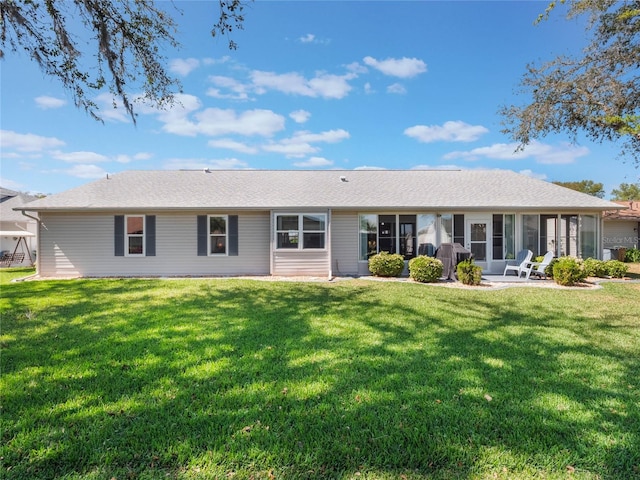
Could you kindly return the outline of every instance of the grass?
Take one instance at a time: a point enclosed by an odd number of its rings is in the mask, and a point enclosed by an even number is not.
[[[13,280],[19,278],[23,278],[35,274],[35,267],[13,267],[9,268],[0,268],[0,285],[4,285],[9,283]]]
[[[328,283],[267,282],[235,280],[87,280],[32,282],[3,285],[0,306],[2,317],[2,401],[0,454],[4,479],[153,479],[250,478],[485,479],[625,479],[640,478],[640,284],[606,283],[601,290],[575,290],[510,288],[505,290],[453,289],[416,284],[355,281]]]

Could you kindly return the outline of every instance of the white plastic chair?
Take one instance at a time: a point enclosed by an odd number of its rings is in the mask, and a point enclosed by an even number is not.
[[[508,271],[516,271],[519,278],[523,272],[526,272],[528,264],[529,264],[534,253],[530,250],[526,249],[520,251],[517,255],[515,260],[507,261],[503,274],[505,277]]]
[[[542,262],[529,262],[525,269],[526,273],[526,278],[529,279],[530,275],[544,277],[546,280],[547,276],[545,270],[554,258],[554,255],[552,251],[548,251],[544,256]]]

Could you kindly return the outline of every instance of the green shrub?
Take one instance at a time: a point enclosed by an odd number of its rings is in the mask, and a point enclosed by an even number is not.
[[[640,249],[636,248],[631,248],[626,251],[624,260],[625,262],[638,263],[640,262]]]
[[[482,272],[482,268],[479,266],[474,264],[473,259],[465,260],[457,264],[457,275],[459,281],[466,285],[479,285],[481,281]]]
[[[438,259],[422,255],[414,258],[410,260],[408,265],[410,277],[416,281],[424,283],[436,282],[441,278],[443,271],[443,263]]]
[[[557,284],[565,286],[571,286],[583,280],[586,276],[583,263],[574,257],[561,257],[553,264],[553,278]]]
[[[605,262],[603,261],[592,258],[587,258],[583,263],[585,275],[589,277],[603,277],[607,275],[607,270],[605,266]]]
[[[397,254],[390,254],[384,251],[370,257],[368,265],[370,270],[373,275],[383,277],[396,277],[401,275],[405,267],[403,255]]]
[[[610,260],[605,262],[604,263],[604,267],[606,274],[613,278],[620,278],[624,277],[628,270],[628,265],[620,261],[616,260]]]

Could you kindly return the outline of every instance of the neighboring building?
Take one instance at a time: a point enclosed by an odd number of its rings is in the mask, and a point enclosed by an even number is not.
[[[23,265],[30,265],[35,258],[35,254],[37,247],[36,232],[37,234],[37,222],[25,216],[19,211],[14,210],[14,208],[20,208],[37,199],[37,197],[28,195],[4,188],[0,188],[0,253],[24,253],[24,260],[20,263]]]
[[[640,214],[640,201],[614,201],[623,208],[621,209],[604,212],[603,245],[604,249],[618,251],[624,248],[639,248]]]
[[[459,242],[472,251],[478,264],[487,272],[503,272],[506,259],[513,258],[520,249],[529,248],[537,255],[552,250],[556,255],[602,257],[602,211],[619,208],[614,203],[509,171],[443,170],[392,171],[388,170],[318,171],[205,170],[201,171],[128,171],[31,203],[26,209],[40,218],[38,268],[40,276],[305,275],[323,276],[368,274],[367,257],[380,251],[398,252],[409,259],[419,254],[433,255],[441,243]]]

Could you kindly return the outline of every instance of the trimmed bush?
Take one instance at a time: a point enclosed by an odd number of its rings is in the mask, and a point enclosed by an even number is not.
[[[397,254],[390,254],[384,251],[370,257],[368,263],[369,269],[373,275],[383,277],[396,277],[401,275],[405,267],[403,255]]]
[[[607,270],[605,266],[605,262],[603,261],[592,258],[587,258],[583,263],[585,274],[588,277],[603,277],[607,275]]]
[[[624,263],[620,261],[616,260],[611,260],[604,262],[604,267],[606,274],[613,278],[620,278],[624,277],[627,272],[629,267]]]
[[[482,269],[480,266],[474,264],[473,259],[465,260],[457,264],[457,272],[458,280],[462,283],[466,285],[479,285],[481,281]]]
[[[416,281],[424,283],[436,282],[441,278],[443,271],[443,263],[438,259],[422,255],[414,258],[410,260],[408,265],[410,277]]]
[[[624,261],[626,262],[635,263],[639,263],[640,261],[640,249],[636,248],[631,248],[626,251]]]
[[[553,277],[556,283],[563,286],[571,286],[585,279],[586,277],[584,266],[582,262],[573,257],[560,257],[555,263],[553,267]]]

